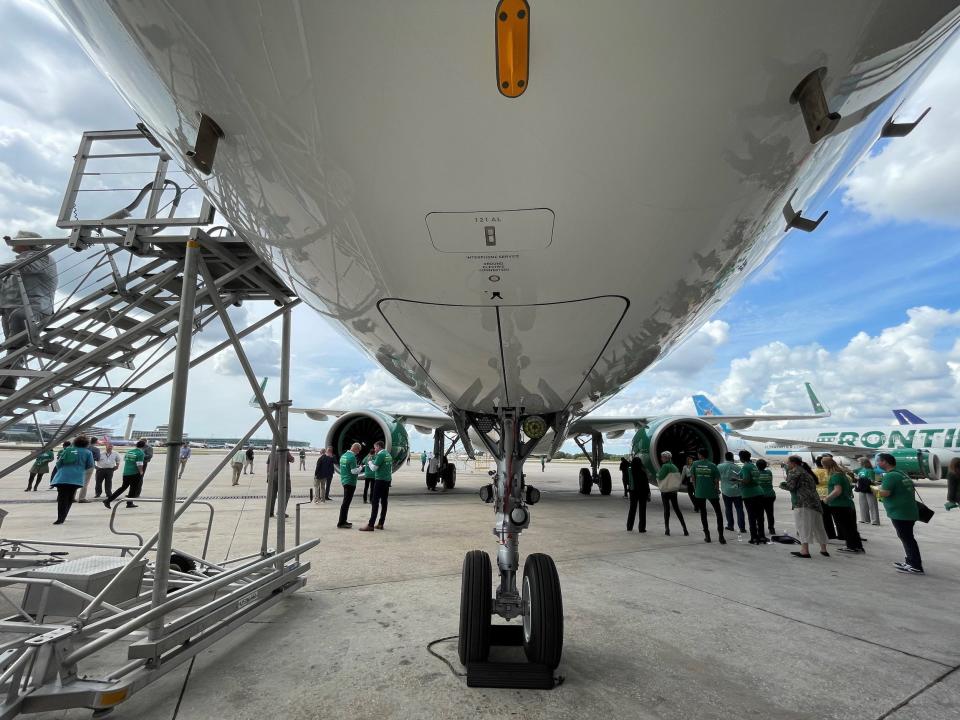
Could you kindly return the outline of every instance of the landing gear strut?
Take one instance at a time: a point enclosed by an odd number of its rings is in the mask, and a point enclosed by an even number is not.
[[[460,438],[458,433],[447,434],[442,429],[435,429],[434,437],[433,457],[428,465],[425,478],[427,488],[433,492],[440,482],[445,490],[453,489],[456,484],[456,465],[449,461],[447,456],[454,450]]]
[[[537,553],[528,556],[519,579],[519,536],[530,524],[530,507],[539,499],[539,491],[524,484],[523,464],[542,436],[524,438],[517,408],[499,409],[496,416],[467,414],[467,418],[497,463],[497,470],[491,472],[493,482],[481,490],[481,498],[495,506],[495,521],[493,532],[498,544],[496,561],[499,580],[493,599],[491,595],[492,577],[488,553],[477,550],[469,552],[464,560],[461,595],[459,655],[468,672],[468,686],[553,688],[552,672],[560,662],[563,642],[563,615],[560,582],[554,561],[547,555]],[[522,646],[530,664],[519,669],[515,663],[501,666],[487,661],[490,644]],[[522,626],[492,626],[490,622],[493,613],[507,620],[521,618]],[[524,421],[524,431],[537,426]],[[536,418],[542,425],[544,418]]]
[[[581,435],[574,436],[574,440],[590,464],[590,468],[581,468],[579,475],[579,493],[589,495],[594,484],[598,485],[601,495],[610,495],[612,491],[612,479],[609,469],[600,467],[603,457],[603,435],[599,432],[592,432],[589,437],[590,450]]]

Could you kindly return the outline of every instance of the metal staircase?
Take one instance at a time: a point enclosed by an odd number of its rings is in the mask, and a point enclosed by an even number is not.
[[[283,308],[297,303],[293,293],[243,239],[222,226],[206,231],[198,225],[212,225],[214,213],[204,199],[196,217],[161,216],[163,195],[174,185],[176,206],[186,191],[166,178],[168,157],[153,146],[140,130],[84,133],[57,225],[71,231],[69,237],[7,239],[8,244],[34,246],[36,250],[22,253],[0,277],[7,275],[20,284],[28,327],[23,332],[5,339],[0,347],[0,378],[13,375],[21,379],[15,392],[0,396],[0,432],[35,417],[36,412],[60,412],[69,407],[57,438],[64,438],[113,414],[166,382],[145,382],[145,378],[175,352],[183,285],[184,262],[187,243],[195,243],[200,278],[194,299],[193,330],[198,333],[218,318],[217,303],[227,307],[250,301],[269,301]],[[84,179],[110,173],[88,172],[93,158],[100,162],[130,158],[153,158],[152,182],[140,190],[134,202],[105,217],[82,219],[77,211],[77,199],[84,191]],[[58,252],[60,265],[67,259],[85,272],[73,281],[51,317],[41,324],[34,321],[19,274],[21,267],[63,248],[73,249],[76,254]],[[0,471],[0,478],[32,459],[40,450]],[[242,337],[266,324],[263,319],[237,334]],[[146,200],[146,213],[136,218],[135,209]],[[109,152],[100,152],[97,143],[109,143]],[[271,320],[281,315],[280,309],[267,316]],[[124,143],[135,143],[134,149],[123,148]],[[185,235],[186,223],[196,223]]]

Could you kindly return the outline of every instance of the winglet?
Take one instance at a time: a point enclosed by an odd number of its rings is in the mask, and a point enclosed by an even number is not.
[[[927,424],[927,422],[907,409],[893,409],[892,412],[900,425],[923,424]]]
[[[818,398],[812,386],[809,382],[805,382],[804,384],[813,408],[814,412],[818,414],[829,414]]]

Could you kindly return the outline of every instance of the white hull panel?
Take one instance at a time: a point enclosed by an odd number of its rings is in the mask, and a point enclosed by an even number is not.
[[[211,178],[195,176],[220,209],[291,282],[305,301],[336,321],[389,371],[439,406],[484,411],[511,403],[539,412],[569,409],[580,415],[611,395],[703,322],[772,250],[785,234],[782,208],[790,196],[811,215],[863,153],[957,24],[955,3],[846,2],[531,2],[530,83],[522,97],[507,99],[495,87],[494,6],[492,2],[239,2],[54,0],[66,22],[163,144],[181,159],[193,144],[199,111],[211,116],[225,131]],[[827,67],[826,97],[843,119],[836,132],[812,146],[797,106],[787,100],[801,79],[821,65]]]

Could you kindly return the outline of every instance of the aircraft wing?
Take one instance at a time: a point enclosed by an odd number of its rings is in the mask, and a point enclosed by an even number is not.
[[[607,434],[608,438],[613,439],[630,430],[636,430],[653,422],[662,416],[610,417],[592,417],[588,415],[572,423],[568,431],[568,436],[598,432]],[[745,415],[700,415],[698,419],[715,425],[726,424],[735,429],[745,429],[757,422],[816,419],[830,416],[828,412],[815,414]]]
[[[456,430],[456,426],[452,418],[441,413],[423,413],[400,411],[382,410],[385,414],[395,417],[398,421],[415,426],[421,433],[428,433],[436,429],[452,432]],[[343,415],[353,410],[330,408],[290,408],[290,412],[305,414],[312,420],[323,421]]]
[[[869,448],[864,446],[782,438],[778,438],[774,436],[759,436],[749,435],[737,432],[733,432],[729,434],[751,442],[772,444],[781,448],[800,448],[830,453],[835,455],[848,456],[873,455],[879,451],[877,448]]]

